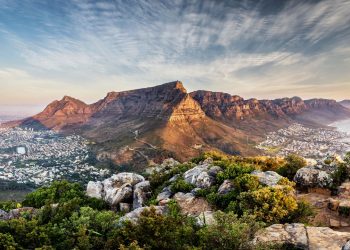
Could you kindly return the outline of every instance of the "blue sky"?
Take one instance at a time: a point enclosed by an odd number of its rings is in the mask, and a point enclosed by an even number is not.
[[[350,0],[300,1],[274,0],[220,1],[211,0],[185,1],[180,0],[164,1],[121,0],[99,1],[77,0],[0,0],[0,113],[30,113],[36,111],[49,102],[69,94],[89,103],[101,98],[109,91],[116,91],[150,86],[174,80],[182,80],[189,91],[200,89],[228,92],[248,98],[253,97],[270,99],[284,96],[319,97],[339,99],[350,99]]]

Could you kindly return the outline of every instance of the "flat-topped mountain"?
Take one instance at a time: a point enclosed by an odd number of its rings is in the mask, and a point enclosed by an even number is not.
[[[7,124],[8,125],[51,129],[65,133],[77,133],[93,141],[93,147],[99,159],[111,159],[119,164],[127,164],[131,162],[149,161],[171,156],[184,160],[197,155],[202,151],[209,150],[217,150],[231,154],[242,154],[246,155],[258,153],[257,149],[252,147],[258,142],[269,132],[285,126],[294,122],[300,122],[318,126],[323,126],[336,120],[350,117],[350,110],[333,100],[315,99],[305,101],[298,97],[269,100],[261,100],[253,99],[245,100],[241,97],[224,93],[206,91],[202,90],[188,93],[181,82],[176,81],[153,87],[120,92],[111,92],[104,98],[92,104],[87,104],[71,97],[66,96],[61,100],[52,102],[40,113],[32,117]]]

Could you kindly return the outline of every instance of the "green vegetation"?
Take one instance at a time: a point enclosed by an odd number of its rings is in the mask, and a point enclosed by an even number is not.
[[[289,179],[289,180],[293,180],[294,177],[296,173],[299,169],[304,167],[306,166],[306,162],[303,158],[293,154],[289,155],[285,158],[286,162],[283,166],[278,169],[277,172],[278,173],[283,176]]]
[[[313,215],[313,211],[308,203],[296,201],[293,190],[294,183],[285,178],[281,179],[276,187],[269,187],[260,183],[257,177],[250,174],[254,170],[273,170],[290,163],[277,159],[260,157],[256,158],[228,157],[211,153],[192,160],[197,163],[211,156],[214,161],[214,165],[221,167],[223,171],[216,176],[216,184],[207,189],[199,189],[196,195],[205,198],[218,210],[215,214],[216,223],[202,226],[198,225],[195,219],[181,214],[180,209],[174,201],[169,202],[167,215],[159,215],[153,207],[143,212],[137,223],[126,221],[120,221],[120,214],[110,210],[110,208],[104,201],[87,197],[83,187],[79,184],[65,181],[55,182],[50,186],[40,188],[26,196],[22,203],[14,202],[0,202],[0,209],[7,211],[16,208],[27,206],[37,208],[35,212],[22,212],[20,217],[5,221],[0,221],[0,249],[124,249],[248,249],[290,249],[289,246],[261,246],[250,244],[256,232],[265,226],[275,223],[295,222],[308,223],[309,216]],[[153,193],[153,197],[148,204],[156,204],[155,197],[164,187],[169,186],[172,192],[189,192],[195,187],[187,182],[180,176],[174,182],[168,182],[171,177],[183,173],[195,165],[189,162],[149,176]],[[217,192],[224,180],[230,180],[232,186],[223,195]]]

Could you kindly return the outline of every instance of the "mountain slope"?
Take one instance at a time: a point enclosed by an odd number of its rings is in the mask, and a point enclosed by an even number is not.
[[[338,103],[342,105],[345,107],[350,109],[350,100],[344,100]]]
[[[52,102],[40,113],[34,116],[11,124],[16,125],[52,129],[66,133],[77,133],[93,141],[93,149],[99,159],[111,159],[119,165],[128,165],[131,161],[141,165],[149,163],[153,160],[160,160],[164,157],[173,156],[183,161],[197,155],[202,151],[217,150],[231,154],[237,154],[250,155],[260,153],[253,146],[263,139],[266,133],[288,125],[295,122],[300,122],[320,126],[325,125],[335,120],[350,116],[350,110],[332,100],[316,99],[304,101],[298,97],[270,100],[244,99],[240,97],[218,92],[200,91],[188,93],[181,82],[177,81],[153,87],[120,92],[111,92],[104,98],[95,103],[89,105],[70,97],[65,96],[62,100]]]

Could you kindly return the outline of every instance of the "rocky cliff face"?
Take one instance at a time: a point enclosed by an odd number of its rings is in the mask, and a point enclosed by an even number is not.
[[[350,112],[342,107],[335,100],[319,99],[313,99],[305,101],[298,97],[286,98],[271,100],[263,100],[251,99],[247,100],[235,95],[233,96],[225,93],[205,91],[196,91],[191,93],[191,95],[195,100],[199,102],[201,106],[207,115],[215,119],[228,120],[242,120],[247,118],[250,119],[263,116],[267,117],[271,116],[275,118],[287,118],[290,116],[296,116],[304,113],[305,112],[316,110],[333,110],[345,116],[350,114]]]
[[[78,133],[96,142],[98,146],[96,150],[102,155],[107,155],[122,165],[129,161],[135,161],[134,157],[142,158],[148,161],[154,156],[163,154],[158,150],[166,150],[166,156],[173,155],[182,160],[198,155],[202,150],[218,150],[231,154],[254,154],[259,153],[248,142],[257,143],[267,132],[272,131],[294,122],[310,122],[323,125],[330,121],[350,117],[350,111],[333,100],[315,99],[305,101],[297,97],[272,100],[261,100],[253,99],[245,100],[241,97],[220,92],[200,91],[188,93],[181,82],[175,81],[153,87],[121,92],[111,92],[104,98],[95,103],[89,105],[67,96],[61,100],[53,102],[46,107],[44,111],[32,117],[10,124],[58,130],[67,133]],[[138,149],[148,148],[146,154]],[[138,136],[135,137],[134,131],[138,131]],[[149,151],[153,151],[148,159]]]

